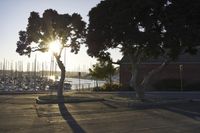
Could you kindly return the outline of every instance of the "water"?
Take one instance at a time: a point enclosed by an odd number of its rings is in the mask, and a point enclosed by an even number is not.
[[[42,90],[40,91],[48,90],[47,86],[42,86],[41,87],[42,83],[44,83],[43,85],[50,85],[51,83],[43,79],[38,78],[37,81],[42,81],[40,82],[34,82],[34,80],[32,77],[29,83],[25,80],[20,80],[7,79],[4,81],[0,81],[0,92],[3,91],[37,91]],[[91,90],[92,88],[96,87],[96,81],[88,79],[69,78],[68,77],[67,79],[66,77],[65,82],[71,84],[71,89],[74,90],[82,90],[87,89]],[[52,76],[48,76],[48,78],[53,80],[54,81],[58,81],[59,79],[59,77],[55,78],[57,77]],[[98,86],[102,86],[105,82],[106,81],[98,81]]]
[[[80,80],[77,78],[66,78],[66,82],[70,83],[72,86],[72,90],[78,89],[76,90],[81,89],[88,89],[96,87],[96,81],[95,80],[85,79],[80,79]],[[104,81],[98,81],[98,85],[101,86],[106,82]]]
[[[79,81],[79,78],[65,78],[65,82],[70,83],[72,85],[71,89],[74,90],[85,89],[89,89],[93,88],[97,86],[96,83],[96,81],[95,80],[85,79],[80,79]],[[106,84],[106,81],[100,80],[98,82],[98,86],[102,86],[105,82]],[[50,76],[49,78],[55,81],[59,81],[59,79],[60,77],[55,78],[54,76]]]

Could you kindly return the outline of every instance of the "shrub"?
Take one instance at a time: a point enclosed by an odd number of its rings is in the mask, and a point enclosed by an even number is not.
[[[93,91],[133,91],[134,89],[132,87],[128,86],[123,86],[120,84],[112,84],[106,83],[101,87],[95,87],[94,86]]]
[[[102,89],[99,87],[95,87],[94,86],[93,91],[100,91]]]
[[[120,89],[120,85],[116,84],[112,84],[106,83],[102,86],[102,91],[118,91]]]

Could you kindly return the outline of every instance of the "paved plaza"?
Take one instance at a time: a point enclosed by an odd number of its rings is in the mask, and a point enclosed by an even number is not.
[[[114,103],[109,101],[89,102],[76,103],[54,104],[35,104],[35,98],[40,94],[27,94],[25,95],[0,95],[0,132],[3,133],[74,133],[141,133],[199,133],[200,129],[200,104],[198,100],[190,102],[182,103],[161,105],[144,108],[137,108],[124,106],[121,104]],[[91,94],[87,94],[88,97],[90,95],[95,97],[97,95]],[[102,97],[104,97],[102,93]],[[110,94],[111,96],[114,94]]]

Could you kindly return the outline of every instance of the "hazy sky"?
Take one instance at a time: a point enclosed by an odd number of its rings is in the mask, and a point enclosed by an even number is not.
[[[76,13],[80,13],[84,20],[88,23],[88,13],[91,8],[96,6],[101,0],[0,0],[0,62],[2,62],[4,58],[10,61],[14,62],[18,60],[28,61],[32,61],[34,57],[35,56],[31,56],[31,59],[25,56],[20,56],[15,52],[16,48],[16,43],[18,39],[18,32],[21,30],[25,30],[28,20],[31,11],[35,11],[40,13],[41,16],[44,11],[45,10],[51,8],[57,10],[58,13],[67,13],[71,14],[75,12]],[[87,47],[86,49],[83,45],[78,55],[70,54],[69,50],[68,52],[67,50],[66,63],[66,69],[72,71],[80,69],[82,71],[88,70],[86,69],[96,62],[96,60],[88,56],[86,52]],[[40,61],[44,60],[42,61],[50,62],[50,56],[46,54],[42,54],[38,52],[37,55]],[[114,54],[115,59],[119,58],[121,57],[118,52],[114,51],[111,52]]]

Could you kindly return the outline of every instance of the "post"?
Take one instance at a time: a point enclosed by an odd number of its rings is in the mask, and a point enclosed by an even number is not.
[[[183,65],[179,65],[180,78],[181,91],[183,91],[183,82],[182,77]]]
[[[37,59],[37,55],[35,55],[34,68],[34,88],[36,91],[36,71]]]
[[[79,82],[79,92],[80,90],[80,82],[81,72],[78,72]]]

